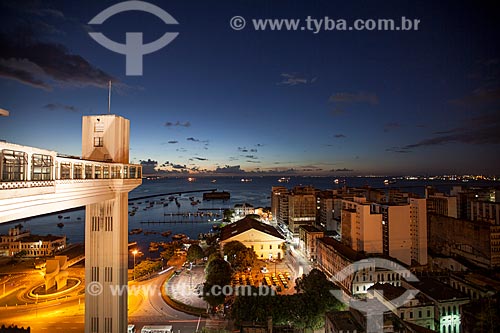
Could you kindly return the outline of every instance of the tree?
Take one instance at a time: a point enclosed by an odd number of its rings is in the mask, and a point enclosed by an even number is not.
[[[234,210],[232,209],[225,209],[223,213],[223,222],[230,222],[234,214]]]
[[[224,255],[226,255],[228,259],[231,258],[238,253],[238,252],[243,251],[246,249],[246,246],[240,242],[238,241],[232,241],[225,244],[223,249]]]
[[[244,250],[240,251],[232,258],[228,258],[232,266],[237,270],[243,270],[247,268],[248,267],[253,267],[257,259],[257,256],[254,250],[250,248],[245,248]]]
[[[172,243],[168,243],[162,247],[165,249],[160,254],[161,257],[164,258],[165,262],[168,262],[174,255],[176,250],[180,249],[181,247],[181,245],[179,243],[175,242],[170,242]]]
[[[320,329],[324,324],[325,311],[336,310],[340,310],[343,306],[331,293],[331,289],[336,289],[335,285],[319,270],[312,270],[308,275],[304,275],[301,279],[297,279],[297,294],[291,295],[259,296],[237,296],[233,305],[231,315],[237,322],[248,321],[264,322],[269,315],[273,318],[273,323],[280,325],[291,324],[294,328],[305,329]]]
[[[238,241],[232,241],[225,244],[224,249],[224,253],[227,257],[227,259],[231,264],[234,269],[239,270],[245,269],[248,267],[252,267],[257,259],[257,257],[253,249],[247,248],[245,245]]]
[[[161,269],[161,261],[144,260],[135,266],[135,276],[138,277],[150,274],[157,270]]]
[[[14,254],[14,257],[17,258],[21,258],[25,257],[28,253],[26,250],[22,250]]]
[[[197,262],[195,261],[204,257],[204,253],[202,248],[197,244],[192,244],[189,248],[187,252],[187,260],[190,262]]]
[[[206,281],[203,288],[203,297],[211,306],[215,306],[223,303],[225,299],[225,295],[220,292],[224,286],[229,285],[231,280],[232,271],[229,263],[224,260],[220,258],[215,258],[208,264],[205,270],[206,276]],[[217,290],[213,289],[217,286]],[[214,293],[216,291],[219,293]]]

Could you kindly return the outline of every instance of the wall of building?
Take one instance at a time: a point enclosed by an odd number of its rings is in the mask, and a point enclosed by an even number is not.
[[[262,232],[257,230],[252,229],[236,235],[228,239],[221,242],[221,248],[223,248],[226,243],[233,241],[238,241],[245,245],[245,246],[254,250],[256,254],[258,259],[268,259],[272,258],[277,259],[283,258],[284,240]]]

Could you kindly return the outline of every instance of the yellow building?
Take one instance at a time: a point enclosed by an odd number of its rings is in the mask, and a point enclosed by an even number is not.
[[[221,234],[220,238],[221,248],[223,248],[226,243],[233,241],[238,241],[244,244],[245,246],[254,250],[258,259],[279,259],[283,258],[284,244],[284,237],[272,226],[258,221],[249,217],[245,217],[245,218],[226,226],[221,229]]]

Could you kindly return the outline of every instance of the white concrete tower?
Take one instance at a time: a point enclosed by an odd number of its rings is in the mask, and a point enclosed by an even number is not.
[[[126,289],[128,282],[128,192],[140,184],[140,179],[128,179],[129,168],[112,167],[93,168],[94,178],[108,178],[112,181],[109,189],[112,193],[111,198],[97,203],[86,205],[85,230],[85,281],[86,285],[85,304],[85,333],[122,333],[127,331],[128,317],[128,296]],[[84,116],[82,122],[82,158],[91,160],[119,163],[129,163],[129,120],[116,115],[107,114],[96,116]],[[113,290],[120,290],[124,293],[113,294]]]

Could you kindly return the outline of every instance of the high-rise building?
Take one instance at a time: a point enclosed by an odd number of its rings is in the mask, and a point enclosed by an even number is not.
[[[333,191],[321,191],[318,196],[319,217],[316,222],[316,227],[329,231],[334,231],[339,232],[340,223],[340,219],[336,220],[334,217],[335,206],[334,208],[335,196]]]
[[[442,193],[435,193],[435,194],[427,196],[427,210],[429,213],[447,216],[449,217],[458,218],[458,214],[457,197],[455,196],[447,196]]]
[[[371,206],[364,197],[354,197],[353,201],[347,200],[342,201],[341,237],[343,243],[349,246],[356,251],[363,251],[369,253],[383,253],[382,228],[382,214],[371,212]]]
[[[278,222],[280,218],[280,202],[282,198],[288,194],[288,190],[286,187],[280,186],[274,186],[272,187],[271,198],[271,211],[272,215],[276,222]]]
[[[356,196],[349,200],[342,200],[341,226],[341,241],[356,251],[363,251],[367,253],[379,253],[393,257],[410,266],[413,261],[423,265],[427,264],[427,224],[426,199],[408,198],[406,203],[375,203],[367,201],[365,197]]]
[[[299,227],[302,225],[313,225],[316,220],[316,213],[317,209],[316,202],[316,192],[314,188],[310,186],[297,186],[288,194],[288,228],[294,235],[298,236],[299,232]]]
[[[411,252],[411,259],[422,265],[426,265],[428,261],[428,236],[426,199],[420,198],[409,198],[410,210],[410,233],[412,241]]]

